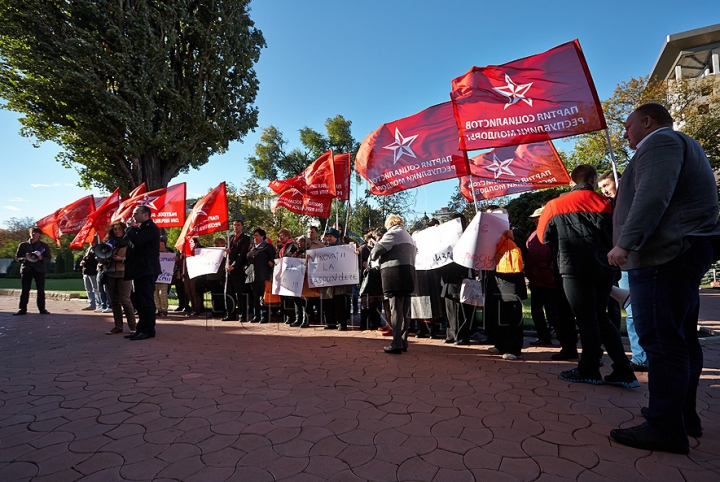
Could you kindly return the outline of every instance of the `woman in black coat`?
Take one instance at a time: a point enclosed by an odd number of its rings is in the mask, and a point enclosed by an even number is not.
[[[252,282],[248,282],[251,288],[251,298],[254,317],[249,322],[267,323],[270,317],[269,308],[262,305],[265,287],[265,281],[272,278],[275,254],[275,249],[266,239],[266,232],[262,229],[258,228],[253,233],[253,243],[247,255],[248,263],[253,266],[254,273]]]

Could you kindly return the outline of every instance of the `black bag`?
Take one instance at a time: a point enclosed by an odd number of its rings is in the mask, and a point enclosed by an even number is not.
[[[381,274],[378,269],[365,269],[362,283],[359,292],[360,296],[379,296],[383,294],[382,285]]]
[[[98,281],[100,285],[104,285],[103,286],[107,284],[107,272],[103,270],[104,271],[101,271],[98,277]]]
[[[246,284],[250,284],[254,282],[255,280],[255,273],[254,266],[253,264],[249,264],[249,265],[245,267],[245,282]]]

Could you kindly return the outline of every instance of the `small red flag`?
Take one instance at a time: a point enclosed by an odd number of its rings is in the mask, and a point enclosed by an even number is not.
[[[107,233],[111,224],[111,219],[114,212],[118,209],[120,197],[119,196],[119,187],[112,194],[105,199],[89,217],[70,245],[70,249],[82,249],[85,243],[90,243],[96,232],[103,238]]]
[[[388,195],[404,190],[433,182],[449,179],[469,174],[469,170],[465,154],[458,149],[458,134],[451,103],[447,102],[429,108],[417,114],[383,125],[368,135],[361,144],[355,162],[355,170],[370,182],[370,193],[378,195]]]
[[[162,228],[177,227],[182,227],[185,222],[185,207],[186,185],[184,182],[149,192],[145,192],[128,198],[122,202],[122,204],[113,217],[113,221],[126,221],[130,218],[135,207],[139,205],[147,205],[151,210],[151,217],[155,224]],[[135,190],[141,189],[142,185]]]
[[[87,219],[95,210],[94,195],[89,195],[78,200],[60,209],[38,221],[38,226],[42,231],[56,242],[58,246],[61,246],[60,237],[65,234],[74,234],[79,232],[84,225]]]
[[[195,247],[191,237],[209,234],[228,229],[228,214],[226,188],[224,181],[197,202],[192,209],[186,221],[175,245],[178,250],[187,256],[193,256]]]
[[[335,165],[333,161],[333,153],[331,149],[324,153],[301,173],[291,179],[271,181],[268,186],[277,193],[280,194],[293,187],[303,194],[309,196],[316,198],[335,198],[337,194],[335,179]]]
[[[350,197],[350,153],[340,153],[338,154],[334,154],[333,158],[335,183],[336,189],[336,196],[338,200],[348,201]]]
[[[303,215],[314,216],[324,218],[328,218],[330,214],[332,199],[318,199],[305,196],[296,189],[291,188],[281,194],[273,206],[272,211],[274,214],[278,206],[281,206],[292,212]]]
[[[570,136],[605,129],[606,123],[595,87],[578,41],[574,40],[542,53],[498,66],[474,67],[464,75],[453,79],[451,96],[460,137],[460,149],[467,151],[494,147],[511,146]]]
[[[517,193],[541,189],[568,185],[570,181],[568,174],[556,150],[550,141],[546,141],[519,146],[498,148],[474,157],[470,161],[473,185],[476,199],[489,199]],[[470,176],[463,176],[460,181],[460,191],[467,200],[472,201],[471,180]]]

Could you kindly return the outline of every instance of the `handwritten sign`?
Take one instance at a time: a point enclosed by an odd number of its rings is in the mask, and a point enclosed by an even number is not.
[[[488,213],[480,212],[473,219],[453,249],[453,260],[460,265],[479,270],[493,270],[495,266],[495,256],[497,245],[504,231],[509,230],[509,223],[507,215],[503,214]]]
[[[213,274],[217,273],[218,269],[224,260],[224,248],[218,247],[212,247],[208,248],[199,248],[195,249],[195,256],[189,257],[186,258],[186,262],[188,275],[190,279],[207,274]]]
[[[456,218],[438,226],[429,227],[423,230],[414,232],[412,236],[417,248],[417,252],[415,266],[416,270],[428,270],[438,268],[453,262],[453,248],[460,238],[462,234],[462,225],[460,219]]]
[[[308,283],[311,288],[345,285],[351,285],[359,283],[358,261],[358,257],[353,246],[341,245],[307,250],[307,254],[309,258],[307,267],[308,273]]]
[[[302,296],[302,289],[306,271],[306,260],[295,258],[280,258],[275,264],[273,271],[272,290],[272,294],[283,296],[298,297]]]
[[[157,277],[156,283],[171,284],[172,280],[175,262],[175,253],[165,252],[161,252],[160,255],[161,274]]]

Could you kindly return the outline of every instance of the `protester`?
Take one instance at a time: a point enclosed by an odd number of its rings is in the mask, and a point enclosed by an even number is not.
[[[253,243],[247,255],[248,262],[253,268],[252,280],[245,280],[252,290],[251,294],[253,317],[250,321],[252,323],[268,323],[270,316],[270,311],[268,306],[264,305],[265,282],[271,280],[274,265],[275,249],[271,244],[267,242],[265,230],[258,228],[253,231]]]
[[[383,303],[383,296],[381,276],[378,261],[370,261],[370,254],[377,241],[381,239],[385,232],[385,228],[381,228],[368,232],[364,237],[365,242],[360,247],[361,286],[360,297],[360,330],[374,330],[379,328],[381,324],[381,318],[380,313]]]
[[[322,319],[322,303],[319,295],[320,291],[315,289],[319,296],[310,296],[306,298],[305,314],[308,318],[307,323],[314,323],[318,318]],[[319,235],[317,227],[313,225],[309,225],[306,234],[306,250],[316,249],[326,247],[319,238]]]
[[[567,381],[595,384],[605,383],[631,388],[641,386],[630,367],[630,362],[624,351],[619,331],[609,320],[606,309],[616,269],[608,263],[607,254],[612,246],[612,233],[611,206],[609,200],[596,192],[597,171],[593,166],[580,165],[571,172],[572,179],[576,184],[570,192],[547,203],[540,218],[537,230],[538,237],[544,244],[556,243],[558,247],[557,265],[562,276],[566,295],[576,319],[581,338],[582,352],[577,368],[559,373],[560,378]],[[599,369],[603,344],[613,362],[613,371],[603,379]]]
[[[202,296],[198,289],[197,285],[201,278],[200,276],[192,278],[190,278],[187,266],[187,258],[183,255],[183,265],[182,278],[186,296],[189,300],[190,310],[191,310],[188,314],[189,317],[196,317],[205,312],[205,309]],[[193,236],[191,239],[193,250],[202,248],[201,240],[199,236]]]
[[[346,304],[346,295],[350,293],[351,289],[350,285],[340,285],[338,286],[321,287],[320,292],[321,305],[322,313],[325,319],[325,325],[324,329],[328,330],[335,329],[342,331],[347,331]],[[329,228],[325,235],[325,240],[328,246],[338,246],[343,245],[340,234],[335,228]]]
[[[121,222],[117,222],[112,225],[105,242],[113,249],[110,257],[101,261],[104,272],[104,282],[106,283],[110,299],[114,322],[114,327],[105,334],[111,335],[123,333],[123,311],[131,334],[136,334],[136,325],[135,310],[131,298],[131,294],[133,287],[132,281],[125,280],[126,257],[128,242],[125,236],[126,225]]]
[[[441,283],[439,270],[435,269],[429,270],[416,270],[417,283],[417,287],[415,292],[411,298],[411,318],[417,322],[418,328],[416,338],[434,337],[436,321],[442,319],[444,311],[444,301],[440,294],[440,289]],[[428,221],[426,229],[430,229],[440,224],[437,219],[433,218]]]
[[[554,328],[558,321],[558,297],[553,273],[555,261],[551,248],[541,242],[537,237],[537,229],[531,234],[526,243],[527,251],[524,270],[529,283],[531,294],[531,314],[538,338],[528,344],[532,346],[553,346],[550,327]],[[536,227],[543,211],[542,207],[535,210],[530,217]]]
[[[168,292],[170,284],[168,283],[164,283],[156,282],[155,288],[154,299],[157,308],[157,312],[156,316],[160,317],[164,317],[168,316]],[[175,253],[172,248],[167,247],[167,238],[164,236],[160,236],[159,249],[160,253]]]
[[[627,167],[618,189],[614,216],[614,246],[607,256],[609,263],[629,272],[628,276],[633,305],[634,320],[640,344],[647,354],[649,403],[642,413],[647,421],[641,425],[609,432],[612,438],[622,444],[642,449],[685,454],[689,451],[688,435],[698,437],[702,435],[702,426],[696,407],[696,395],[703,364],[703,356],[697,333],[700,282],[713,260],[713,249],[709,236],[720,233],[718,222],[718,198],[716,181],[705,152],[697,141],[673,129],[673,119],[667,110],[659,104],[644,104],[629,115],[625,123],[625,137],[636,152]]]
[[[243,233],[244,224],[241,220],[237,219],[233,221],[233,234],[230,235],[229,246],[226,250],[226,268],[227,276],[226,293],[234,302],[233,309],[228,308],[223,321],[242,321],[247,315],[247,301],[248,295],[245,283],[245,267],[247,263],[247,254],[250,248],[251,241],[249,236]]]
[[[160,235],[159,230],[151,218],[151,211],[149,207],[143,205],[135,207],[133,213],[134,225],[128,228],[124,238],[129,241],[128,245],[125,275],[125,280],[132,280],[134,284],[136,306],[138,314],[138,321],[136,333],[127,337],[133,341],[142,340],[155,337],[156,311],[154,296],[156,279],[161,272],[159,257]]]
[[[97,281],[98,269],[98,259],[95,254],[94,249],[97,244],[94,238],[80,261],[84,283],[88,298],[88,305],[82,309],[85,310],[96,310],[98,305],[99,293]]]
[[[21,265],[20,271],[21,275],[21,294],[19,304],[19,310],[13,315],[25,315],[27,312],[28,301],[33,279],[36,286],[37,306],[40,314],[49,314],[49,311],[45,309],[45,274],[51,258],[50,250],[47,244],[39,240],[43,232],[37,227],[29,228],[30,239],[18,245],[15,258]]]
[[[173,310],[176,312],[184,312],[189,313],[192,311],[189,304],[189,298],[186,292],[185,284],[183,278],[184,256],[182,252],[176,253],[173,274],[173,283],[178,302],[178,306]]]
[[[315,304],[314,302],[319,299],[319,290],[309,287],[307,274],[303,280],[303,287],[302,291],[303,295],[303,299],[302,303],[303,311],[302,321],[298,325],[297,321],[291,325],[292,327],[308,328],[310,324],[311,319],[314,319],[314,314],[309,307]],[[297,256],[300,259],[307,259],[307,242],[308,238],[305,236],[300,236],[297,240],[298,249]]]
[[[393,339],[390,345],[384,347],[385,353],[400,354],[408,349],[407,337],[410,321],[410,296],[414,291],[417,284],[415,268],[415,261],[417,249],[412,238],[406,231],[403,219],[395,214],[390,214],[384,223],[387,231],[371,250],[370,261],[379,261],[383,293],[384,297],[389,301],[391,322],[393,333]]]
[[[284,323],[288,325],[301,326],[304,310],[304,305],[302,297],[281,296],[281,304],[284,317]],[[290,231],[286,229],[281,229],[278,234],[278,249],[276,253],[276,263],[280,263],[279,259],[284,257],[291,258],[297,258],[299,249],[297,244],[291,236]]]

